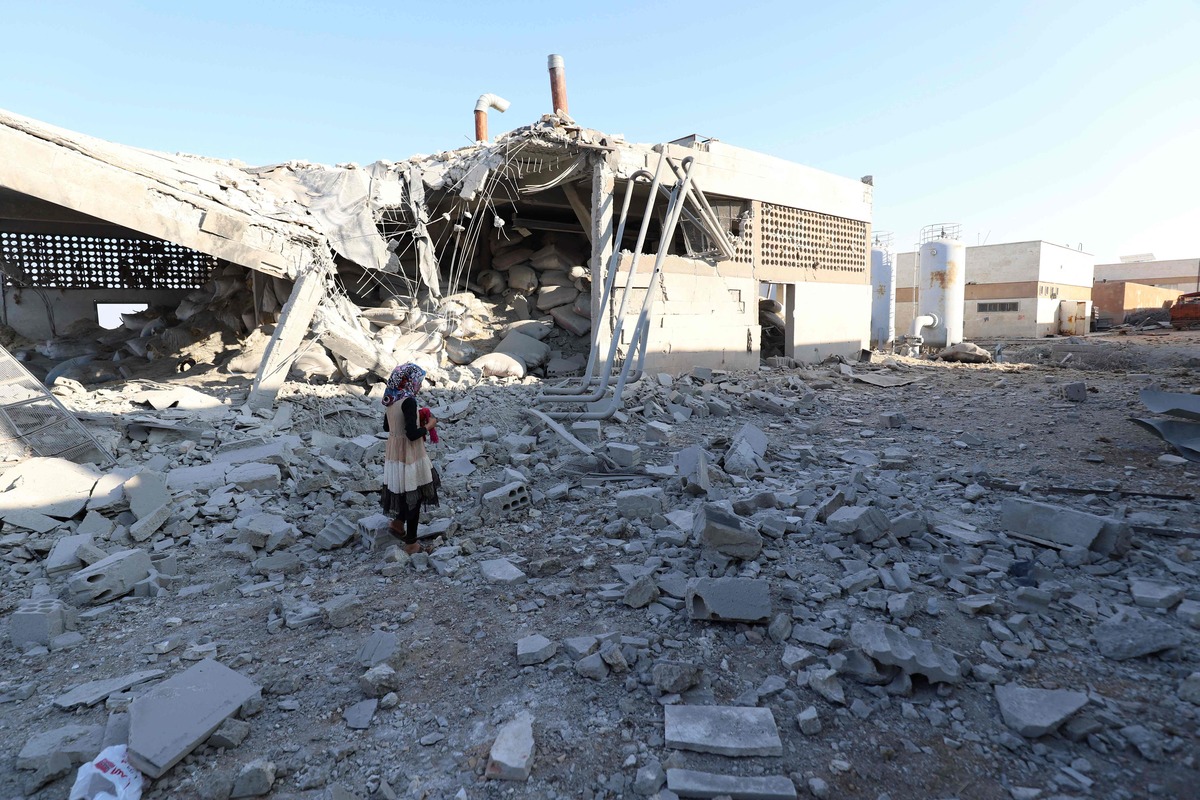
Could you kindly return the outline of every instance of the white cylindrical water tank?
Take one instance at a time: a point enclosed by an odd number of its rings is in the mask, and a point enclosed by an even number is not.
[[[894,338],[896,307],[896,272],[892,250],[888,245],[877,244],[872,247],[871,256],[872,309],[871,314],[871,346],[881,350],[887,349],[892,345]]]
[[[965,294],[965,246],[958,240],[946,238],[936,238],[925,242],[920,246],[919,257],[918,314],[936,316],[937,325],[923,328],[920,333],[926,346],[945,348],[963,341],[963,329]]]

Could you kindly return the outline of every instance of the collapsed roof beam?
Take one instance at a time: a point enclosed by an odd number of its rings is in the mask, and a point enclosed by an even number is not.
[[[309,243],[299,241],[281,226],[123,167],[111,164],[96,156],[20,129],[5,117],[0,117],[0,186],[84,214],[281,278],[292,279],[309,268],[313,258]]]

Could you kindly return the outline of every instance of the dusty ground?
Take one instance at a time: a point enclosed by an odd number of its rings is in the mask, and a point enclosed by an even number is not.
[[[911,565],[917,613],[905,623],[973,663],[997,666],[1001,682],[1088,692],[1096,732],[1077,741],[1061,734],[1026,740],[1004,727],[989,683],[972,676],[953,689],[916,680],[911,697],[897,697],[842,675],[847,701],[867,718],[823,699],[780,664],[783,647],[761,626],[690,621],[686,609],[665,613],[631,608],[601,592],[625,587],[613,565],[650,566],[663,572],[721,574],[694,546],[659,536],[671,524],[621,521],[613,495],[629,486],[661,485],[673,510],[699,507],[670,477],[588,483],[568,445],[547,431],[529,457],[516,459],[538,494],[533,510],[508,521],[481,519],[474,487],[498,477],[512,455],[493,445],[467,479],[448,479],[436,516],[458,521],[441,574],[422,557],[385,577],[385,556],[353,544],[324,554],[297,544],[307,568],[273,593],[246,597],[236,587],[252,579],[248,562],[222,554],[221,523],[258,510],[281,514],[310,535],[338,512],[356,519],[374,511],[376,462],[332,477],[330,490],[245,497],[221,519],[193,515],[190,534],[173,518],[156,546],[173,550],[196,595],[119,600],[99,620],[79,624],[87,645],[33,657],[0,646],[0,798],[65,798],[69,777],[26,796],[24,775],[11,766],[30,735],[70,723],[103,723],[106,704],[71,714],[53,708],[53,697],[80,682],[156,666],[174,673],[211,642],[218,659],[262,684],[266,701],[241,746],[224,752],[202,747],[148,789],[147,798],[224,798],[242,765],[266,757],[278,766],[271,797],[328,797],[338,785],[360,798],[633,798],[637,770],[652,763],[744,775],[791,775],[800,794],[843,798],[1194,797],[1200,707],[1179,698],[1180,681],[1200,669],[1199,633],[1171,612],[1162,615],[1182,636],[1181,648],[1120,663],[1101,657],[1088,636],[1098,619],[1064,602],[1080,592],[1096,598],[1100,618],[1129,601],[1128,577],[1165,577],[1200,600],[1195,562],[1200,540],[1140,533],[1126,557],[1069,567],[1049,550],[1012,540],[970,549],[933,534],[858,546],[813,519],[814,506],[841,486],[894,517],[911,510],[953,518],[999,535],[999,503],[1013,493],[987,481],[1021,485],[1021,494],[1103,515],[1131,515],[1165,529],[1198,531],[1197,464],[1163,464],[1164,443],[1131,423],[1142,387],[1197,393],[1198,333],[1094,339],[1061,364],[1063,340],[1008,347],[1005,363],[972,367],[898,358],[898,372],[923,376],[918,383],[888,390],[854,382],[830,368],[738,374],[716,391],[735,413],[673,424],[669,443],[642,445],[646,464],[670,465],[675,451],[697,443],[719,459],[729,438],[748,420],[769,433],[771,474],[748,480],[713,470],[714,498],[740,499],[766,490],[793,497],[796,532],[766,542],[758,560],[730,564],[728,573],[769,578],[775,613],[843,635],[855,619],[888,619],[859,593],[831,597],[825,589],[857,562]],[[731,758],[671,750],[663,743],[663,710],[649,668],[660,659],[695,662],[705,677],[688,702],[753,703],[772,709],[784,745],[782,758]],[[995,660],[983,643],[1002,644],[988,623],[1017,626],[1016,585],[1009,575],[978,573],[962,588],[998,595],[997,608],[973,617],[955,607],[964,591],[938,571],[941,555],[973,562],[997,553],[1042,564],[1054,602],[1026,622],[1023,653]],[[519,433],[537,382],[432,391],[431,405],[469,397],[471,410],[442,429],[444,453],[477,443],[482,425]],[[341,712],[363,698],[355,653],[372,628],[398,632],[408,652],[394,707],[378,710],[368,731],[348,731]],[[293,435],[320,429],[343,437],[376,431],[378,404],[339,386],[288,385]],[[537,752],[528,784],[484,781],[482,773],[497,727],[524,709],[533,713]],[[599,681],[579,676],[560,644],[570,636],[621,633],[630,670]],[[297,629],[268,623],[295,598],[319,603],[347,591],[358,593],[365,607],[355,624],[335,630],[321,621]],[[813,406],[780,417],[750,408],[730,387],[799,394],[801,384],[816,391]],[[0,585],[0,611],[6,617],[42,577],[37,566],[9,554]],[[69,402],[116,427],[130,409],[116,383]],[[532,632],[560,643],[557,656],[537,666],[517,667],[514,642]],[[530,582],[503,587],[482,581],[478,561],[505,556],[530,574]],[[134,448],[120,439],[123,464],[165,454],[173,466],[196,458],[189,442]],[[855,467],[839,457],[853,449],[879,454],[896,446],[912,455],[901,468]],[[245,383],[200,374],[176,378],[211,392],[244,395]],[[633,411],[627,424],[606,423],[604,437],[640,443],[647,418]],[[667,390],[647,380],[627,408],[664,400]],[[801,733],[794,718],[814,705],[824,727],[813,736]],[[1089,384],[1085,404],[1064,402],[1059,386],[1074,380]],[[150,645],[180,633],[187,643],[163,656],[145,654]],[[301,452],[291,472],[309,478],[325,468]],[[878,414],[901,411],[911,428],[880,428]],[[747,699],[770,675],[783,678],[787,688]],[[1191,496],[1173,501],[1113,493],[1113,489]],[[551,502],[541,494],[568,480],[568,498]],[[1152,744],[1137,750],[1129,726],[1143,726]],[[1096,493],[1055,494],[1053,487],[1094,487]],[[204,505],[204,498],[183,498],[180,509]],[[223,440],[240,434],[232,422],[221,430]]]

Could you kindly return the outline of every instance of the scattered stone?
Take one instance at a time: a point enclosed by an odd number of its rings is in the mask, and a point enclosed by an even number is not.
[[[1149,619],[1123,610],[1093,628],[1092,635],[1102,656],[1115,660],[1126,660],[1156,653],[1182,645],[1181,634],[1168,624],[1158,619]]]
[[[811,736],[821,733],[822,726],[818,712],[815,706],[809,706],[799,713],[796,718],[798,727],[804,734]]]
[[[836,671],[832,669],[812,669],[807,672],[807,685],[815,692],[829,702],[839,705],[845,705],[846,701],[844,691]]]
[[[995,695],[1005,724],[1019,734],[1028,738],[1035,738],[1055,731],[1068,718],[1084,707],[1088,701],[1087,693],[1064,690],[1052,690],[1024,687],[1013,684],[1007,684],[994,687]]]
[[[959,683],[962,679],[959,657],[953,651],[929,641],[909,636],[896,627],[874,622],[857,622],[852,625],[850,635],[851,641],[873,659],[883,664],[899,667],[909,674],[921,674],[932,682]]]
[[[1018,498],[1005,498],[1001,506],[1001,525],[1008,530],[1068,546],[1084,547],[1105,555],[1123,553],[1129,548],[1130,532],[1128,525],[1120,521],[1059,506]]]
[[[230,718],[225,720],[207,740],[207,745],[217,748],[230,749],[238,747],[249,734],[251,727],[250,723],[243,720]]]
[[[693,522],[693,532],[703,547],[733,558],[752,559],[758,556],[762,548],[762,538],[758,531],[742,522],[741,518],[714,504],[705,503],[695,515]]]
[[[533,732],[533,718],[526,714],[522,714],[504,725],[499,731],[491,749],[484,777],[491,779],[515,781],[526,781],[530,778],[532,764],[535,754],[535,744]]]
[[[480,570],[485,580],[491,583],[507,585],[525,582],[527,575],[506,559],[494,559],[481,562]]]
[[[768,581],[759,579],[726,577],[694,579],[688,582],[686,601],[690,617],[694,620],[720,621],[765,622],[771,617],[771,604]]]
[[[703,673],[700,667],[692,663],[668,661],[659,661],[654,664],[651,672],[654,685],[665,693],[682,693],[697,685],[700,681]]]
[[[623,598],[623,602],[632,608],[644,608],[659,598],[660,593],[657,585],[649,575],[643,575],[635,580],[627,589]]]
[[[1134,602],[1137,606],[1159,609],[1168,609],[1174,606],[1184,598],[1186,591],[1185,587],[1168,583],[1164,581],[1144,578],[1133,578],[1130,582],[1130,592]]]
[[[556,654],[558,647],[556,643],[539,634],[534,634],[523,638],[517,641],[517,660],[519,665],[524,666],[539,664],[549,660]]]
[[[276,765],[271,761],[264,759],[257,759],[246,764],[240,771],[234,783],[229,797],[233,800],[240,798],[261,796],[269,793],[276,779]]]
[[[353,704],[342,713],[348,729],[355,730],[364,730],[370,727],[371,721],[381,701],[370,698]]]

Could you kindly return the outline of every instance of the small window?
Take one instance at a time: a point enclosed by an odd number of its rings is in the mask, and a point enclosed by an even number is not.
[[[977,313],[1006,312],[1013,312],[1018,311],[1018,302],[1004,302],[982,303],[977,303]]]

